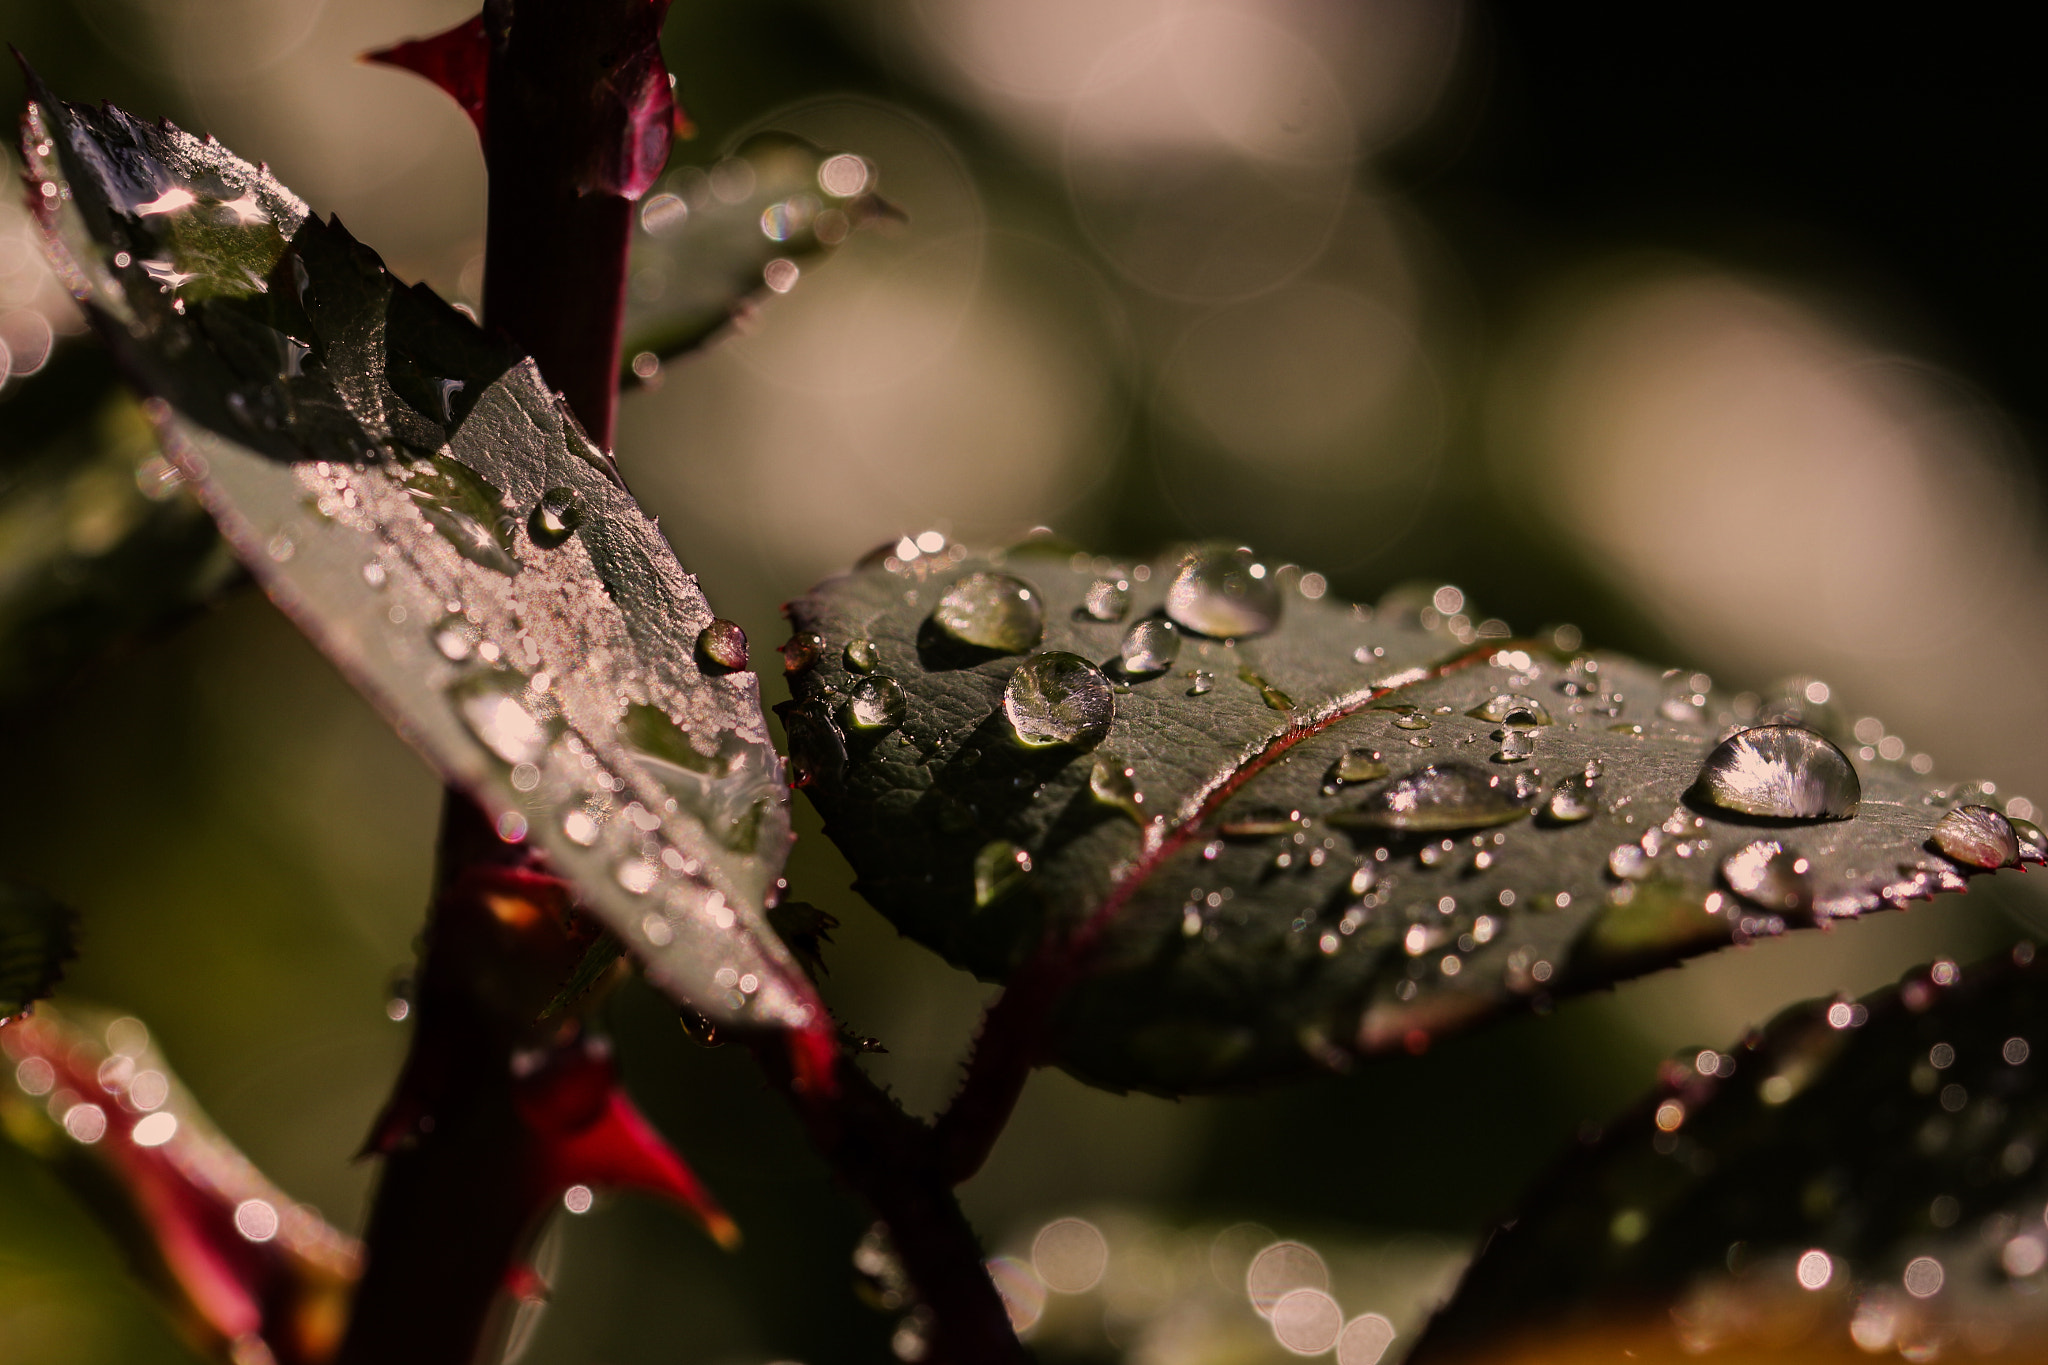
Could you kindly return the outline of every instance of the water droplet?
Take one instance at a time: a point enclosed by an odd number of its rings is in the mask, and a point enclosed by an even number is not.
[[[1408,711],[1396,716],[1393,723],[1397,728],[1405,730],[1423,730],[1431,727],[1431,721],[1428,716],[1418,711]]]
[[[1987,806],[1971,804],[1958,807],[1946,813],[1936,826],[1932,838],[1937,848],[1946,856],[1968,866],[1989,869],[2018,865],[2020,846],[2016,831],[2005,815]]]
[[[574,493],[565,486],[545,490],[533,509],[528,520],[528,533],[534,543],[542,548],[555,548],[565,543],[581,524],[583,517],[582,509]]]
[[[1533,732],[1526,730],[1510,728],[1499,732],[1500,748],[1493,757],[1498,761],[1506,763],[1525,761],[1535,754],[1535,745]]]
[[[1213,690],[1215,681],[1213,673],[1205,670],[1192,670],[1186,675],[1190,681],[1190,685],[1187,690],[1187,695],[1194,696],[1204,695]]]
[[[792,674],[803,672],[814,666],[823,655],[826,643],[821,636],[811,632],[800,632],[795,634],[778,649],[783,657],[785,673]]]
[[[513,526],[498,490],[462,463],[446,455],[406,467],[400,475],[423,518],[464,558],[506,575],[517,574],[520,565],[512,553]]]
[[[508,764],[533,763],[542,755],[551,739],[551,726],[529,708],[524,699],[525,679],[511,673],[483,673],[466,678],[449,690],[459,715],[478,740]]]
[[[1033,869],[1029,853],[1007,840],[994,840],[984,845],[977,854],[974,865],[975,905],[985,907],[1017,885]]]
[[[474,653],[481,633],[478,627],[461,614],[451,614],[445,616],[435,628],[432,638],[437,650],[452,662],[468,658]]]
[[[852,690],[842,711],[849,725],[862,729],[885,729],[899,727],[907,714],[907,700],[903,688],[894,678],[879,675],[862,679]]]
[[[1370,795],[1358,809],[1333,813],[1326,819],[1335,826],[1428,832],[1480,828],[1510,823],[1531,814],[1538,786],[1525,775],[1510,778],[1461,763],[1449,762],[1425,767],[1389,783]]]
[[[1120,580],[1098,579],[1088,588],[1084,597],[1084,610],[1091,619],[1103,622],[1120,622],[1128,611],[1130,604],[1130,592],[1127,582]]]
[[[942,597],[932,613],[932,620],[951,638],[974,647],[1004,653],[1022,653],[1037,644],[1043,636],[1043,610],[1039,596],[1030,585],[1010,575],[978,571],[960,580]]]
[[[1552,725],[1553,718],[1541,702],[1522,694],[1501,694],[1489,698],[1482,704],[1468,711],[1467,715],[1493,724],[1520,727],[1538,727]]]
[[[1809,861],[1774,840],[1757,840],[1728,855],[1720,866],[1721,875],[1730,889],[1763,909],[1779,913],[1806,913],[1812,908],[1814,892]]]
[[[1746,730],[1723,741],[1707,759],[1690,795],[1721,809],[1755,817],[1797,820],[1847,819],[1855,816],[1860,799],[1860,781],[1848,758],[1838,747],[1811,729],[1777,723]]]
[[[851,671],[864,674],[871,673],[880,667],[879,649],[872,640],[861,638],[849,641],[843,652],[844,665]]]
[[[1557,784],[1546,808],[1547,819],[1555,823],[1575,823],[1591,817],[1597,810],[1592,788],[1598,774],[1589,763],[1588,771],[1569,775]]]
[[[1113,761],[1098,759],[1093,765],[1090,776],[1090,790],[1097,800],[1121,810],[1140,826],[1146,822],[1142,808],[1144,797],[1137,789],[1134,769]]]
[[[715,618],[697,637],[696,651],[700,664],[715,669],[730,672],[746,669],[748,661],[748,643],[743,629],[732,621],[722,618]]]
[[[1181,634],[1171,621],[1158,617],[1147,617],[1134,625],[1125,636],[1120,648],[1123,671],[1132,678],[1141,679],[1156,677],[1169,669],[1177,658],[1181,647]]]
[[[1649,870],[1650,856],[1639,844],[1625,843],[1612,849],[1607,860],[1610,873],[1618,879],[1631,880],[1645,876]]]
[[[2014,831],[2018,843],[2019,857],[2023,862],[2043,863],[2048,861],[2048,836],[2037,826],[2030,821],[2008,815],[2008,821]]]
[[[1019,740],[1032,747],[1065,744],[1087,749],[1099,743],[1108,734],[1114,711],[1114,694],[1104,674],[1087,660],[1069,653],[1051,651],[1032,656],[1014,672],[1003,694],[1004,710]]]
[[[1389,770],[1379,750],[1354,748],[1346,751],[1333,763],[1326,777],[1326,782],[1334,786],[1378,780],[1388,775]]]
[[[1211,637],[1226,638],[1262,635],[1276,628],[1280,617],[1282,597],[1275,575],[1266,572],[1264,566],[1253,562],[1248,552],[1217,546],[1205,546],[1187,554],[1167,592],[1166,613],[1183,628]]]

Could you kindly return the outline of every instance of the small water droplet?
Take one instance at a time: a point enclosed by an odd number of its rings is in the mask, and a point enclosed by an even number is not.
[[[2020,843],[2014,827],[2003,814],[1987,806],[1973,804],[1960,806],[1946,813],[1934,828],[1933,842],[1944,855],[1967,866],[1990,869],[2017,865],[2020,859]]]
[[[1511,728],[1499,732],[1500,747],[1493,757],[1498,761],[1508,763],[1525,761],[1535,754],[1535,745],[1533,732],[1526,730]]]
[[[700,664],[713,669],[731,672],[745,669],[748,662],[748,643],[743,629],[732,621],[722,618],[715,618],[698,636],[696,651]]]
[[[1650,856],[1638,843],[1626,843],[1615,847],[1610,853],[1607,862],[1610,873],[1618,879],[1631,880],[1645,876],[1649,870]]]
[[[1734,813],[1756,817],[1795,820],[1829,820],[1853,818],[1860,802],[1860,781],[1848,758],[1835,744],[1809,729],[1787,724],[1772,724],[1743,731],[1722,742],[1706,761],[1690,794],[1697,799]]]
[[[851,671],[863,674],[873,673],[880,665],[879,649],[871,639],[860,638],[849,641],[843,652],[844,665]]]
[[[1144,796],[1136,787],[1134,769],[1114,761],[1099,759],[1093,765],[1090,775],[1090,790],[1097,800],[1120,810],[1141,826],[1146,822],[1142,808]]]
[[[798,632],[778,648],[783,657],[785,672],[789,674],[801,673],[813,667],[823,655],[826,643],[821,636],[811,632]]]
[[[582,523],[583,515],[581,507],[573,491],[565,487],[556,487],[544,491],[531,513],[528,522],[529,537],[541,548],[555,548],[566,542]]]
[[[849,725],[866,730],[894,728],[901,725],[907,713],[907,698],[901,684],[892,677],[879,675],[861,679],[852,690],[842,711]]]
[[[1351,748],[1344,753],[1331,765],[1325,781],[1333,786],[1373,781],[1387,776],[1389,771],[1380,751],[1366,748]]]
[[[1589,764],[1586,772],[1568,775],[1556,785],[1546,809],[1547,818],[1553,823],[1575,823],[1589,818],[1596,813],[1596,804],[1592,788],[1598,776],[1595,764]]]
[[[1526,774],[1512,778],[1455,761],[1430,765],[1391,782],[1371,794],[1359,808],[1328,815],[1330,825],[1428,832],[1480,828],[1510,823],[1530,815],[1538,787]]]
[[[539,758],[552,738],[550,725],[534,713],[524,700],[525,680],[511,673],[482,673],[464,679],[449,690],[462,721],[487,748],[508,764],[533,763]]]
[[[1392,723],[1398,728],[1405,730],[1423,730],[1431,727],[1431,721],[1428,716],[1418,711],[1409,711],[1397,715]]]
[[[373,590],[380,590],[386,585],[388,578],[387,571],[380,562],[372,561],[364,565],[361,572],[364,582]]]
[[[1187,673],[1191,685],[1187,688],[1187,696],[1203,696],[1213,690],[1215,681],[1214,674],[1208,671],[1197,669]]]
[[[2020,861],[2038,863],[2048,862],[2048,838],[2039,827],[2028,820],[2008,815],[2008,821],[2015,833]]]
[[[987,906],[1017,885],[1033,869],[1029,853],[1007,840],[994,840],[984,845],[977,854],[974,865],[974,887],[976,908]]]
[[[1720,872],[1729,888],[1762,909],[1778,913],[1806,913],[1812,909],[1814,890],[1809,861],[1775,840],[1757,840],[1728,855],[1721,863]]]
[[[440,654],[452,661],[460,661],[468,658],[474,653],[481,634],[479,627],[460,614],[445,615],[433,632],[433,641]]]
[[[1216,638],[1233,638],[1266,634],[1278,625],[1283,600],[1276,576],[1252,560],[1248,552],[1221,546],[1204,546],[1187,554],[1167,592],[1166,613],[1184,629]]]
[[[942,597],[932,613],[932,620],[951,638],[973,647],[1005,653],[1022,653],[1037,644],[1043,636],[1043,609],[1039,595],[1030,585],[1011,575],[978,571],[960,580]]]
[[[1013,729],[1021,742],[1034,747],[1063,744],[1090,749],[1108,735],[1114,712],[1114,693],[1105,675],[1085,658],[1064,652],[1050,651],[1032,656],[1017,669],[1004,690],[1003,707]]]
[[[1498,725],[1526,728],[1548,726],[1553,723],[1553,718],[1540,701],[1522,694],[1500,694],[1489,698],[1480,705],[1468,711],[1466,715]]]
[[[444,455],[404,468],[401,476],[420,514],[462,557],[506,575],[517,574],[520,565],[512,553],[512,523],[498,490],[461,462]]]
[[[1120,653],[1124,673],[1135,679],[1146,679],[1158,676],[1171,668],[1181,649],[1181,633],[1171,621],[1158,617],[1148,617],[1134,624],[1121,642]]]
[[[1127,614],[1130,604],[1130,591],[1126,580],[1098,579],[1088,588],[1084,597],[1084,610],[1091,619],[1103,622],[1119,622]]]

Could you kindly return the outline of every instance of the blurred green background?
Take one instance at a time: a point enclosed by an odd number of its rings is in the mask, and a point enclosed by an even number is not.
[[[2044,94],[2023,43],[1978,14],[1913,24],[1550,11],[1440,0],[676,0],[665,44],[699,134],[676,158],[701,164],[768,125],[869,156],[909,227],[864,235],[725,340],[626,400],[618,455],[683,558],[772,666],[780,601],[879,542],[930,528],[976,542],[1042,525],[1127,556],[1188,536],[1230,535],[1322,571],[1354,598],[1430,578],[1524,629],[1570,620],[1593,642],[1707,670],[1732,689],[1811,672],[1956,776],[2046,792],[2042,335],[2048,268],[2034,246]],[[0,871],[48,886],[84,910],[84,951],[63,992],[142,1015],[213,1117],[286,1189],[354,1229],[372,1172],[350,1160],[402,1056],[406,1033],[382,1008],[421,919],[438,792],[427,772],[258,594],[245,590],[81,670],[0,669]],[[1881,985],[1914,961],[1987,952],[2048,917],[2036,880],[2009,877],[1909,913],[1748,948],[1348,1078],[1267,1094],[1177,1103],[1108,1096],[1045,1073],[964,1201],[992,1251],[1023,1256],[1049,1219],[1086,1216],[1109,1235],[1110,1274],[1096,1291],[1054,1297],[1036,1333],[1047,1358],[1187,1365],[1287,1358],[1242,1297],[1242,1258],[1276,1236],[1314,1245],[1343,1307],[1413,1325],[1477,1237],[1576,1129],[1626,1104],[1674,1048],[1726,1044],[1789,999]],[[217,134],[380,250],[399,274],[476,301],[484,180],[469,125],[445,96],[355,54],[466,18],[463,4],[365,0],[0,0],[0,28],[58,89]],[[692,1046],[649,992],[629,987],[609,1007],[633,1089],[742,1223],[746,1247],[725,1256],[667,1209],[619,1199],[560,1222],[555,1295],[523,1358],[580,1365],[886,1360],[895,1321],[857,1299],[849,1254],[865,1225],[740,1054]],[[177,575],[131,570],[134,588],[198,600],[227,576],[151,489],[149,455],[11,205],[0,214],[0,477],[0,621],[77,581],[140,526],[183,555]],[[0,1365],[183,1361],[93,1224],[20,1152],[0,1146]],[[794,887],[844,919],[827,994],[854,1027],[887,1043],[873,1070],[925,1113],[943,1101],[987,990],[903,942],[845,889],[849,876],[804,809]],[[112,472],[83,490],[31,499],[53,446]],[[70,567],[46,581],[17,571],[54,553]]]

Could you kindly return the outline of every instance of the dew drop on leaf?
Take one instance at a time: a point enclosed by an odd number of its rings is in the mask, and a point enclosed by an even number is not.
[[[542,548],[555,548],[565,543],[581,524],[584,515],[573,491],[564,486],[545,490],[535,505],[528,519],[528,534],[535,544]]]
[[[1815,897],[1809,861],[1775,840],[1757,840],[1730,854],[1722,861],[1720,869],[1723,880],[1739,895],[1763,909],[1778,913],[1803,913],[1811,909]]]
[[[1086,591],[1083,603],[1086,614],[1095,621],[1114,622],[1121,621],[1128,611],[1130,604],[1130,593],[1127,582],[1121,580],[1098,579]]]
[[[932,613],[932,620],[950,637],[969,646],[1004,653],[1022,653],[1037,644],[1043,636],[1043,609],[1040,597],[1030,585],[1011,575],[978,571],[960,580],[942,597]]]
[[[1366,748],[1347,749],[1332,765],[1325,780],[1333,786],[1373,781],[1388,776],[1389,770],[1379,751]]]
[[[1187,689],[1187,696],[1203,696],[1213,690],[1215,680],[1212,672],[1197,669],[1189,672],[1190,685]]]
[[[1690,793],[1696,799],[1734,813],[1755,817],[1795,820],[1833,820],[1855,816],[1861,796],[1860,780],[1847,757],[1836,745],[1815,732],[1799,726],[1776,723],[1743,731],[1722,742],[1706,761]]]
[[[1117,761],[1098,759],[1093,764],[1090,775],[1090,791],[1098,801],[1120,810],[1141,825],[1146,821],[1142,808],[1144,797],[1136,786],[1134,769]]]
[[[1135,624],[1125,636],[1119,649],[1124,673],[1135,679],[1149,679],[1166,672],[1176,660],[1181,646],[1180,632],[1171,621],[1158,617],[1148,617]]]
[[[433,641],[438,651],[451,661],[460,661],[469,658],[475,651],[480,635],[479,628],[459,613],[450,613],[441,620],[434,630]]]
[[[880,665],[879,649],[873,641],[865,638],[849,641],[842,654],[845,665],[850,671],[865,674],[874,672]]]
[[[1521,727],[1538,727],[1551,725],[1554,719],[1540,701],[1521,694],[1501,694],[1490,697],[1482,704],[1468,711],[1466,715],[1498,725]]]
[[[714,669],[730,672],[746,669],[748,661],[748,643],[743,629],[732,621],[722,618],[715,618],[698,636],[696,651],[700,663]]]
[[[844,713],[849,724],[857,728],[869,730],[894,728],[901,725],[907,713],[907,698],[901,685],[895,678],[879,675],[862,679],[852,690],[844,707]]]
[[[1088,660],[1069,653],[1050,651],[1030,657],[1012,676],[1003,694],[1003,709],[1018,739],[1035,748],[1063,743],[1085,749],[1098,744],[1108,733],[1114,712],[1114,693],[1105,675]]]
[[[1405,730],[1423,730],[1431,727],[1431,721],[1429,717],[1417,711],[1409,711],[1396,716],[1393,723],[1397,728]]]
[[[2024,862],[2042,863],[2048,861],[2048,838],[2038,826],[2024,819],[2008,816],[2008,822],[2014,831],[2018,847],[2018,856]]]
[[[798,632],[780,647],[785,672],[791,674],[801,673],[813,667],[824,654],[825,642],[822,637],[812,632]]]
[[[402,476],[418,510],[428,522],[463,558],[509,576],[517,573],[520,566],[512,554],[512,525],[498,490],[461,462],[444,455],[406,469]]]
[[[1532,732],[1523,729],[1509,728],[1500,732],[1500,747],[1494,757],[1500,762],[1518,762],[1527,760],[1535,754],[1535,742]]]
[[[1561,824],[1576,823],[1589,818],[1597,811],[1592,787],[1598,775],[1590,771],[1569,775],[1557,783],[1546,807],[1547,818],[1552,822]]]
[[[2018,865],[2021,845],[2014,827],[2003,814],[1986,806],[1973,804],[1958,807],[1946,813],[1934,828],[1933,842],[1944,855],[1967,866],[1989,869]]]
[[[1329,823],[1340,826],[1430,832],[1489,827],[1513,822],[1530,815],[1538,788],[1525,774],[1511,777],[1457,762],[1430,765],[1393,781],[1374,792],[1356,809],[1327,816]]]
[[[1281,593],[1273,575],[1243,551],[1208,545],[1187,554],[1167,592],[1166,612],[1178,625],[1199,634],[1225,639],[1266,634],[1277,626],[1281,610]]]
[[[451,691],[459,716],[479,741],[508,764],[533,763],[541,756],[550,740],[549,727],[522,700],[526,680],[511,673],[485,673],[460,681]]]
[[[987,906],[1015,886],[1033,868],[1030,854],[1007,840],[994,840],[984,845],[977,854],[974,865],[974,892],[976,907]]]

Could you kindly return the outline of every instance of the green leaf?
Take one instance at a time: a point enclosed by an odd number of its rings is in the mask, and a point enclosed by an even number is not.
[[[727,1025],[801,1026],[822,1021],[809,981],[764,920],[789,840],[786,789],[750,673],[699,670],[695,644],[715,619],[697,585],[536,370],[422,287],[404,287],[336,222],[322,223],[268,174],[172,127],[57,103],[37,83],[25,134],[25,157],[54,255],[119,359],[147,393],[164,446],[266,589],[437,768],[495,815],[501,835],[534,841],[665,989],[702,1016]]]
[[[1850,819],[1761,820],[1713,805],[1694,783],[1722,737],[1758,719],[1833,723],[1805,694],[1752,711],[1695,678],[1617,657],[1475,635],[1420,596],[1397,594],[1373,609],[1322,599],[1320,578],[1219,548],[1136,567],[1033,546],[978,559],[956,549],[873,561],[790,605],[791,759],[868,897],[904,932],[988,980],[1064,969],[1076,977],[1054,1022],[1052,1059],[1097,1084],[1173,1092],[1228,1086],[1425,1044],[1437,1034],[1791,926],[1864,913],[1960,884],[1973,868],[1936,853],[1928,841],[1950,806],[1971,802],[1975,789],[1938,790],[1909,766],[1857,749],[1862,802]],[[1836,787],[1794,787],[1784,794],[1846,798]]]
[[[17,1015],[50,993],[62,976],[63,966],[75,954],[74,937],[75,921],[72,912],[44,892],[31,887],[0,881],[0,1024]]]
[[[855,229],[901,215],[874,192],[875,168],[856,154],[829,152],[795,135],[765,131],[746,140],[733,154],[708,168],[684,167],[670,172],[639,208],[634,235],[623,353],[627,367],[622,377],[629,384],[652,377],[632,367],[641,355],[663,360],[700,346],[765,296],[790,292],[804,271],[836,249]]]
[[[119,652],[174,625],[240,579],[238,566],[208,517],[163,458],[136,401],[107,374],[103,355],[92,353],[99,366],[79,365],[69,353],[8,397],[0,443],[0,704],[19,702],[68,679],[92,660]],[[56,402],[70,410],[62,421],[40,423],[41,409]]]
[[[1596,1140],[1567,1157],[1510,1223],[1497,1232],[1410,1358],[1411,1362],[1690,1358],[1715,1350],[1743,1360],[1843,1359],[1860,1350],[1928,1360],[1943,1352],[2034,1361],[2048,1348],[2048,1231],[2041,1218],[2048,1194],[2048,972],[2027,943],[2006,956],[1963,968],[1941,961],[1862,1001],[1818,1000],[1787,1008],[1765,1030],[1722,1053],[1704,1051],[1668,1064],[1659,1087]]]

